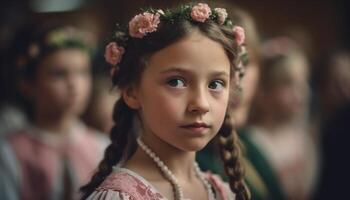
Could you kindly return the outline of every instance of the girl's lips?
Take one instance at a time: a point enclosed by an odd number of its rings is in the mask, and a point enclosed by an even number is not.
[[[188,128],[201,128],[201,127],[205,128],[209,128],[210,126],[205,123],[201,123],[195,122],[197,123],[193,123],[181,126],[181,127]]]
[[[197,134],[201,134],[210,128],[210,126],[204,123],[194,123],[190,124],[182,126],[181,127],[191,131],[192,132],[193,132]]]

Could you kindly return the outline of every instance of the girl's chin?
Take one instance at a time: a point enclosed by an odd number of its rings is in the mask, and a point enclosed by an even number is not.
[[[195,143],[189,144],[185,146],[184,145],[181,149],[188,152],[195,152],[200,151],[210,142],[205,142],[207,143]]]

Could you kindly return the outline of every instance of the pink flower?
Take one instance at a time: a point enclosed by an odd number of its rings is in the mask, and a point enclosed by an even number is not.
[[[105,56],[106,61],[112,65],[116,65],[120,62],[125,51],[126,50],[122,47],[119,47],[117,43],[115,42],[111,42],[106,46],[105,51],[104,58]]]
[[[218,16],[218,23],[221,25],[224,23],[228,15],[226,9],[222,8],[216,8],[214,10],[217,12]]]
[[[240,45],[244,43],[245,39],[245,32],[243,28],[239,26],[235,26],[233,29],[233,33],[235,37],[235,39],[238,45]]]
[[[148,33],[150,33],[156,31],[157,27],[160,22],[160,14],[158,13],[154,14],[146,12],[144,12],[144,13],[136,15],[129,23],[129,32],[130,36],[137,38],[142,38]]]
[[[201,22],[205,22],[207,18],[208,19],[211,14],[211,10],[209,6],[207,4],[203,3],[197,3],[199,4],[193,7],[191,12],[191,16],[194,21]]]

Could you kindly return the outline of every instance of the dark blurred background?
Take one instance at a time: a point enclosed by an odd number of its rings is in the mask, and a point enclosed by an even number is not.
[[[313,1],[295,0],[291,1],[271,0],[242,0],[228,1],[225,2],[231,2],[249,11],[255,18],[262,36],[271,36],[283,34],[285,31],[291,32],[305,42],[305,45],[310,45],[310,55],[314,56],[318,55],[339,44],[348,46],[350,41],[348,37],[349,33],[349,11],[350,5],[349,1],[343,0],[329,0]],[[164,8],[174,6],[182,2],[189,2],[181,0],[179,1],[169,0],[165,1],[157,0],[134,0],[130,1],[112,0],[34,0],[27,1],[18,0],[11,1],[2,1],[0,9],[1,21],[1,30],[0,35],[2,52],[6,48],[6,44],[11,38],[13,32],[16,28],[29,22],[42,23],[54,20],[63,21],[67,21],[78,24],[91,29],[97,33],[99,37],[103,38],[105,33],[110,30],[114,22],[119,21],[124,22],[137,12],[137,8],[147,6],[163,7]]]

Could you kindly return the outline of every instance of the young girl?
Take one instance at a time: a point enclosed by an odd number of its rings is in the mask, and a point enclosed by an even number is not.
[[[90,58],[88,41],[85,41],[82,32],[72,27],[60,26],[51,28],[35,29],[25,33],[26,38],[22,41],[18,39],[15,47],[19,50],[15,60],[22,93],[29,107],[28,114],[31,124],[22,130],[9,135],[5,140],[1,141],[0,150],[0,199],[25,199],[29,200],[40,199],[70,199],[77,197],[79,185],[87,181],[98,161],[102,157],[103,143],[99,138],[79,120],[79,116],[83,111],[89,96],[91,83],[90,72]]]
[[[239,159],[240,152],[236,135],[229,114],[230,92],[235,85],[237,65],[245,34],[241,27],[234,26],[227,16],[226,10],[221,8],[212,9],[206,4],[200,3],[195,5],[185,5],[176,10],[160,10],[148,9],[131,20],[127,31],[117,30],[114,40],[106,46],[106,60],[113,65],[113,83],[121,89],[121,98],[117,101],[114,111],[115,125],[112,130],[111,137],[112,144],[105,150],[105,156],[90,183],[82,187],[83,199],[203,199],[249,199],[249,193],[243,181],[242,166]],[[232,193],[216,176],[202,173],[195,162],[195,153],[206,145],[217,134],[221,135],[220,145]]]

